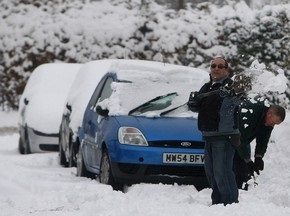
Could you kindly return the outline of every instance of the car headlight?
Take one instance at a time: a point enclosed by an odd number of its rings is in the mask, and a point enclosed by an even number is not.
[[[119,130],[118,134],[119,142],[122,144],[137,145],[144,146],[148,146],[148,144],[145,138],[141,132],[141,131],[136,128],[132,127],[120,127]]]

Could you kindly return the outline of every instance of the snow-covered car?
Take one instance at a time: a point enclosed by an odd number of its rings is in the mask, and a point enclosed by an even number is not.
[[[196,114],[188,110],[187,103],[190,92],[199,89],[201,85],[208,77],[208,73],[198,69],[149,61],[125,60],[111,65],[111,67],[96,87],[86,108],[83,119],[82,125],[78,132],[77,176],[97,176],[101,183],[108,184],[118,190],[125,184],[131,184],[143,182],[152,182],[192,184],[199,188],[203,188],[208,185],[204,171],[204,144],[201,134],[197,128]]]
[[[59,145],[59,130],[64,104],[70,87],[81,65],[82,64],[56,63],[49,63],[38,66],[32,73],[26,85],[19,102],[19,116],[18,121],[20,138],[19,139],[19,152],[22,154],[34,153],[50,151],[58,151]]]
[[[76,153],[78,149],[76,145],[77,132],[82,122],[84,111],[89,100],[94,91],[95,87],[99,82],[104,75],[108,70],[113,62],[120,61],[118,60],[98,60],[89,62],[84,64],[80,69],[69,91],[65,104],[63,111],[61,123],[59,130],[59,160],[61,165],[68,167],[76,166]]]

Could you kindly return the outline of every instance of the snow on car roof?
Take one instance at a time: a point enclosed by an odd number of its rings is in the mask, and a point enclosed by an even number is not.
[[[71,106],[72,108],[70,116],[70,127],[73,131],[74,135],[73,139],[77,133],[78,128],[81,124],[83,117],[84,112],[87,105],[96,87],[105,74],[111,71],[115,71],[124,68],[137,68],[135,69],[147,67],[150,65],[152,70],[152,65],[158,65],[160,68],[160,63],[158,62],[147,61],[123,59],[105,59],[101,60],[97,60],[85,63],[80,69],[71,87],[67,98],[65,103]],[[69,111],[65,108],[64,109],[64,114]]]
[[[205,80],[208,79],[208,74],[201,70],[188,67],[180,66],[158,62],[141,60],[109,59],[97,60],[89,62],[83,65],[76,76],[75,80],[71,87],[66,103],[71,105],[72,109],[70,117],[70,127],[76,135],[79,126],[81,125],[84,111],[96,87],[104,75],[109,72],[118,72],[118,79],[129,79],[140,80],[135,87],[140,92],[144,84],[142,80],[144,75],[154,83],[156,83],[156,88],[160,90],[158,82],[166,81],[166,76],[172,73],[169,79],[173,79],[182,82],[186,79],[189,85],[186,86],[188,92],[198,89]],[[120,104],[119,98],[115,97],[115,102],[113,98],[110,102],[113,106],[111,112],[115,114],[120,113],[127,113],[128,108],[124,109]],[[148,91],[149,92],[142,92],[141,100],[136,99],[136,104],[147,99],[152,97],[152,92]],[[126,96],[124,95],[122,100],[126,101]],[[68,111],[65,107],[64,114]],[[130,91],[134,91],[134,88],[130,88]],[[186,101],[189,95],[186,95]],[[153,74],[150,77],[149,74]],[[118,84],[122,86],[122,83]],[[124,76],[122,75],[124,71]]]
[[[22,124],[20,114],[24,107],[24,98],[26,98],[29,102],[26,108],[25,115],[25,120],[28,125],[36,130],[47,133],[56,133],[58,132],[63,110],[64,103],[68,93],[70,87],[73,81],[76,74],[81,66],[81,64],[55,63],[49,63],[38,66],[32,73],[29,79],[22,95],[20,99],[19,106],[19,123]]]
[[[74,81],[70,88],[65,104],[69,104],[72,108],[70,116],[70,127],[74,133],[74,139],[77,132],[78,128],[81,124],[84,112],[89,100],[91,97],[96,87],[104,75],[108,71],[112,64],[115,60],[104,59],[106,60],[97,60],[85,63],[80,69],[76,76]],[[63,115],[64,114],[69,111],[64,107]]]

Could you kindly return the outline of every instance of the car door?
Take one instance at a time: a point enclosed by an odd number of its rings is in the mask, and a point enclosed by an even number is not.
[[[97,100],[99,98],[100,94],[105,82],[106,78],[106,77],[100,81],[95,90],[88,104],[84,114],[84,118],[82,128],[83,126],[83,134],[84,132],[83,141],[83,152],[85,164],[90,168],[94,167],[93,166],[93,161],[92,152],[94,148],[94,133],[95,129],[92,124],[92,120],[93,122],[96,117],[97,119],[96,114],[93,110]]]
[[[106,76],[100,83],[96,89],[95,93],[93,95],[89,104],[90,108],[87,111],[87,115],[86,117],[87,119],[85,127],[85,135],[86,145],[86,149],[88,160],[88,165],[93,169],[97,169],[98,171],[99,165],[99,157],[98,157],[100,149],[101,142],[99,142],[99,136],[102,130],[101,124],[102,126],[103,121],[105,121],[104,117],[98,115],[96,111],[97,104],[110,96],[112,93],[111,83],[113,82],[113,78],[109,76]]]

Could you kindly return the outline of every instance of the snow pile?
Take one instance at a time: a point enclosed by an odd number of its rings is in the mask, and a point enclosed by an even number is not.
[[[290,187],[289,183],[290,175],[289,167],[290,159],[289,139],[290,113],[287,111],[287,117],[281,125],[275,127],[265,158],[265,168],[257,178],[258,186],[247,191],[240,190],[239,203],[225,206],[221,205],[211,206],[210,189],[205,189],[199,192],[192,186],[180,185],[146,184],[137,184],[127,188],[125,193],[115,191],[109,186],[100,184],[95,180],[80,177],[76,177],[76,168],[63,168],[58,163],[58,153],[48,153],[24,155],[20,155],[17,150],[18,134],[0,136],[0,191],[0,201],[1,215],[6,216],[14,215],[18,216],[68,216],[102,215],[121,216],[133,215],[138,216],[158,216],[195,215],[210,216],[214,215],[231,216],[256,216],[260,215],[267,216],[290,216]],[[15,123],[18,119],[12,117],[10,125]],[[0,119],[6,118],[4,113],[0,112]]]
[[[277,75],[274,73],[268,70],[267,69],[264,63],[259,63],[259,61],[258,60],[254,60],[249,70],[245,73],[251,77],[252,81],[252,88],[250,92],[250,93],[255,94],[265,93],[272,92],[276,92],[280,94],[284,93],[286,91],[287,87],[288,80],[285,75],[283,70],[280,69],[277,71]]]

